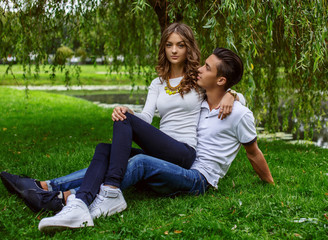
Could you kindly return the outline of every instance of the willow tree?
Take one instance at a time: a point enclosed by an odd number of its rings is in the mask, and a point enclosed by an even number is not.
[[[328,59],[327,54],[328,41],[327,24],[327,0],[301,1],[286,0],[270,1],[243,0],[238,1],[224,0],[219,1],[153,0],[114,0],[110,1],[74,0],[27,0],[6,1],[0,5],[1,20],[0,25],[1,34],[0,53],[3,58],[10,54],[16,56],[19,62],[23,64],[26,74],[32,67],[38,73],[40,64],[45,64],[48,55],[55,52],[59,46],[64,45],[74,49],[83,48],[92,56],[106,55],[112,57],[113,61],[109,66],[109,71],[123,65],[131,72],[147,72],[149,81],[155,72],[148,67],[155,65],[158,45],[161,31],[170,23],[176,21],[183,21],[194,29],[203,56],[208,56],[216,46],[231,48],[241,56],[245,64],[245,74],[237,89],[245,94],[249,104],[259,122],[264,122],[268,130],[285,130],[289,127],[288,116],[292,114],[292,119],[298,123],[293,130],[295,133],[302,123],[310,139],[314,126],[320,131],[322,118],[327,118],[322,105],[327,102]],[[34,54],[38,57],[31,63],[30,54]],[[53,65],[53,73],[59,67],[66,67]],[[118,56],[124,56],[124,62],[118,60]],[[278,113],[281,113],[283,120],[281,125]]]

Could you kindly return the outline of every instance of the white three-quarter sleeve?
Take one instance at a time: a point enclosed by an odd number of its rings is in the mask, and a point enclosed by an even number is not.
[[[134,113],[135,115],[143,120],[148,123],[151,124],[155,111],[157,107],[157,100],[159,93],[159,87],[162,85],[158,77],[155,79],[154,79],[148,89],[148,93],[146,101],[143,109],[141,113]]]

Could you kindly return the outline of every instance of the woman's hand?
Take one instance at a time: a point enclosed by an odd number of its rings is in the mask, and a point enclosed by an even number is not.
[[[115,107],[112,114],[112,120],[115,121],[122,121],[126,119],[125,113],[128,112],[132,114],[134,114],[132,110],[124,106],[117,106],[119,107]]]
[[[218,113],[218,118],[222,120],[223,119],[227,117],[232,112],[232,108],[235,100],[234,96],[227,92],[223,97],[219,104],[215,109],[216,109],[220,108],[219,115]]]

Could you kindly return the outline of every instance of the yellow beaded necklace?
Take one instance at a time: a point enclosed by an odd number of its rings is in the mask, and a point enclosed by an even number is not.
[[[167,84],[166,88],[165,86],[166,93],[170,95],[175,95],[173,94],[179,93],[180,89],[181,81],[183,80],[183,78],[177,86],[173,87],[170,84],[169,80],[168,78],[166,82]]]

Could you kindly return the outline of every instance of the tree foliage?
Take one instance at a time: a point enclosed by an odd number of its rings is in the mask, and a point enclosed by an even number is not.
[[[67,59],[71,58],[74,54],[74,52],[69,48],[65,46],[61,46],[63,47],[58,48],[56,52],[54,60],[55,62],[55,64],[62,65],[64,65],[67,61]]]
[[[79,48],[84,49],[92,59],[104,55],[114,59],[109,66],[110,71],[124,64],[130,73],[147,71],[146,66],[155,66],[157,50],[161,32],[167,24],[176,21],[182,21],[193,27],[204,58],[209,55],[216,46],[231,48],[241,56],[245,64],[245,73],[242,82],[235,88],[245,94],[251,108],[259,122],[265,122],[267,129],[274,131],[285,130],[289,127],[288,116],[292,114],[292,119],[297,122],[294,132],[302,125],[311,138],[313,126],[320,130],[322,118],[326,117],[322,105],[327,99],[328,59],[327,55],[328,35],[327,1],[323,0],[303,1],[279,0],[240,0],[236,1],[226,0],[205,1],[169,0],[162,1],[156,0],[97,0],[47,0],[13,0],[4,2],[0,7],[1,22],[0,58],[13,54],[26,68],[26,72],[32,66],[36,66],[34,71],[38,72],[39,64],[47,63],[46,59],[62,45],[68,46],[75,51]],[[155,71],[147,72],[149,80],[153,77]],[[279,124],[279,112],[283,120],[283,124]],[[38,56],[31,62],[30,54]],[[52,75],[57,70],[54,66]],[[123,55],[124,61],[120,60]]]

